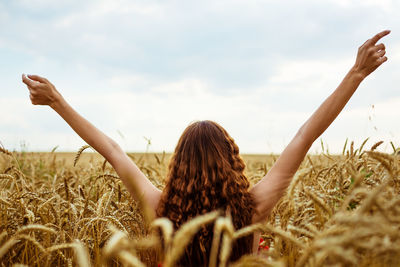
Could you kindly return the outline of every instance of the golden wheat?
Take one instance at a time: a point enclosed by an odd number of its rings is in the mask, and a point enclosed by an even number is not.
[[[99,155],[92,153],[82,158],[82,153],[88,146],[82,147],[74,157],[56,153],[12,153],[0,146],[0,223],[0,266],[56,266],[60,265],[97,266],[156,266],[160,261],[165,266],[174,266],[195,234],[206,224],[214,222],[214,233],[210,257],[210,266],[329,266],[400,266],[400,158],[397,154],[398,149],[391,143],[394,153],[388,154],[375,151],[382,142],[375,143],[369,151],[364,151],[367,139],[357,149],[352,141],[348,147],[346,140],[341,157],[327,154],[307,156],[293,180],[287,191],[265,222],[248,226],[242,229],[234,229],[230,217],[221,216],[217,211],[194,218],[175,232],[170,221],[165,218],[153,219],[143,211],[143,203],[132,200],[115,173]],[[160,155],[140,154],[128,154],[158,188],[162,189],[167,171],[167,154]],[[232,242],[236,239],[259,231],[269,249],[250,255],[246,255],[233,264],[228,262]],[[246,174],[253,185],[267,173],[277,156],[244,156],[247,165]]]

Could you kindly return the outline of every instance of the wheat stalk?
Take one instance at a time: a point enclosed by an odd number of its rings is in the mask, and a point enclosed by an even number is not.
[[[74,248],[76,256],[76,260],[78,264],[78,266],[83,267],[89,267],[91,266],[89,254],[86,248],[79,240],[75,240],[74,243],[75,244]]]
[[[81,147],[76,154],[75,158],[74,159],[73,166],[75,167],[80,157],[84,150],[87,150],[85,149],[92,147],[88,145],[85,145]]]

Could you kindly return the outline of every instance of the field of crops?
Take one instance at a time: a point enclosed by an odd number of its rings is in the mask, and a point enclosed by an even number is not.
[[[193,234],[205,224],[215,222],[214,235],[215,242],[210,257],[210,266],[400,266],[400,165],[396,149],[390,154],[376,152],[377,145],[367,143],[358,148],[349,143],[338,157],[326,154],[308,156],[302,164],[286,194],[275,208],[268,221],[242,229],[233,229],[230,219],[213,212],[196,218],[189,222],[174,233],[169,221],[161,218],[151,222],[136,202],[132,200],[109,164],[100,156],[87,150],[78,157],[71,153],[18,153],[0,149],[0,266],[126,266],[156,266],[160,261],[165,266],[174,266]],[[156,186],[162,188],[167,169],[169,154],[128,154]],[[237,262],[228,264],[231,243],[234,239],[261,230],[264,241],[261,245],[265,248],[257,254],[244,256]],[[257,182],[272,166],[276,156],[243,155],[247,165],[246,174],[253,184]]]

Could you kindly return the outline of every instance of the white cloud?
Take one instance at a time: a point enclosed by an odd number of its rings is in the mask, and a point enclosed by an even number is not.
[[[332,0],[332,3],[337,4],[343,7],[348,8],[370,7],[374,8],[378,8],[384,11],[385,12],[390,13],[395,12],[396,8],[399,8],[399,4],[398,1],[394,0]]]
[[[337,83],[338,80],[345,75],[352,65],[355,59],[343,58],[345,59],[316,60],[318,59],[304,60],[293,60],[282,62],[277,66],[275,74],[271,76],[268,82],[268,86],[274,90],[284,93],[300,92],[308,94],[319,93],[323,90],[326,85]]]
[[[390,62],[393,62],[393,64],[399,64],[400,62],[400,42],[396,42],[398,43],[393,43],[391,47],[388,47],[385,49],[390,51],[391,53],[388,54],[388,59],[389,57]]]
[[[3,131],[2,132],[8,129],[16,128],[26,130],[30,129],[31,123],[24,118],[24,115],[30,112],[24,104],[27,102],[22,99],[9,97],[11,98],[0,98],[0,126]]]
[[[70,28],[87,24],[91,25],[96,23],[100,23],[104,25],[104,18],[111,16],[117,19],[119,15],[124,17],[128,16],[132,18],[132,22],[135,21],[135,16],[146,16],[147,18],[151,17],[159,19],[159,18],[164,16],[164,10],[162,4],[144,1],[144,2],[120,0],[111,1],[107,0],[103,0],[99,1],[91,1],[84,3],[80,11],[76,12],[77,11],[62,16],[55,21],[55,27],[60,28]]]

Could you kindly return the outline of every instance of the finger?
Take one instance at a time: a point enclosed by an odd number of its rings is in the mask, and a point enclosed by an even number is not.
[[[386,51],[385,50],[381,50],[377,52],[377,56],[380,57],[384,56],[386,53]]]
[[[373,37],[370,40],[370,44],[375,45],[378,40],[379,40],[390,33],[390,30],[386,30],[384,31],[383,31],[377,34]]]
[[[24,75],[23,73],[22,78],[23,83],[24,83],[29,87],[30,87],[34,86],[35,82],[29,79],[25,76],[25,73]]]
[[[28,75],[28,77],[32,80],[42,83],[48,83],[48,80],[46,78],[36,75]]]
[[[384,57],[380,57],[377,61],[378,62],[378,66],[387,61],[388,58],[385,56]]]
[[[375,49],[377,51],[384,50],[385,49],[385,45],[382,43],[381,43],[377,45],[376,44]]]

